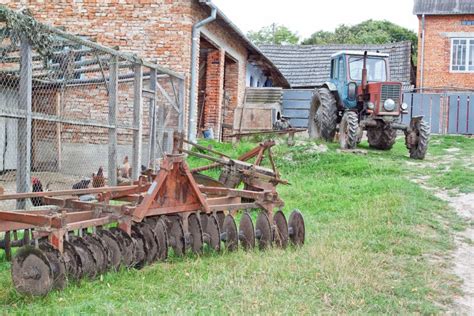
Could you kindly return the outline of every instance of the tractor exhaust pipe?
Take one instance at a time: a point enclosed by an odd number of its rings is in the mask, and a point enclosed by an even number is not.
[[[362,79],[362,90],[365,96],[367,93],[368,80],[367,77],[367,60],[368,52],[366,51],[365,50],[363,60]]]

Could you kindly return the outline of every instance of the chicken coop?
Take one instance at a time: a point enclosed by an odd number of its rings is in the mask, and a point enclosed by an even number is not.
[[[3,194],[48,190],[64,190],[78,187],[101,185],[116,185],[125,178],[137,179],[142,169],[155,169],[160,158],[171,148],[173,133],[184,129],[184,76],[141,58],[136,55],[101,45],[87,38],[73,35],[58,28],[54,28],[37,22],[27,13],[17,13],[2,7],[0,13],[0,188]],[[0,199],[0,209],[27,208],[31,206],[31,200],[17,201],[10,205]],[[126,168],[126,175],[121,169]]]

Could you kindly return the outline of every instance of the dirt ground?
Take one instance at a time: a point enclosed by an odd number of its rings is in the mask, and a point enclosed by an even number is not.
[[[467,229],[455,235],[456,250],[450,254],[452,262],[452,272],[462,280],[462,287],[461,285],[462,294],[454,298],[454,314],[469,315],[474,315],[474,193],[460,193],[456,190],[445,190],[432,186],[429,182],[431,176],[422,176],[411,179],[424,188],[433,192],[435,196],[447,202],[467,224]],[[454,155],[461,150],[458,148],[450,148],[445,150],[450,155],[444,156],[443,163],[449,162],[447,167],[449,170],[449,163],[453,163],[461,160],[466,167],[472,167],[472,161],[467,161],[463,158]],[[428,168],[437,168],[440,164],[441,159],[428,159]]]

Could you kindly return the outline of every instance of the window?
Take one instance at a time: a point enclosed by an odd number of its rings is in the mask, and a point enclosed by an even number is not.
[[[331,63],[331,77],[332,79],[336,79],[337,75],[337,64],[335,59],[333,59]]]
[[[451,52],[451,65],[450,70],[453,72],[474,72],[474,38],[470,39],[468,38],[460,39],[462,38],[452,39]]]
[[[367,68],[367,80],[370,82],[383,82],[387,80],[387,68],[385,60],[381,58],[374,58],[368,57],[366,66]],[[362,80],[362,76],[363,64],[364,57],[350,57],[349,61],[350,75],[351,79],[358,81]]]
[[[341,81],[343,81],[345,79],[344,76],[344,59],[345,58],[341,57],[339,59],[338,71],[339,71],[338,75],[338,79]]]

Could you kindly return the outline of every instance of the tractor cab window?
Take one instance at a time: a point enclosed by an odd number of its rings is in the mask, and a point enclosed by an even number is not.
[[[335,59],[334,58],[331,62],[331,78],[333,79],[337,79],[338,70],[337,69],[337,60]]]
[[[338,79],[341,81],[345,79],[344,74],[344,59],[345,58],[341,57],[339,59],[338,65],[339,63],[338,68],[339,73],[338,75]]]
[[[387,80],[387,69],[385,60],[381,58],[373,58],[367,57],[367,76],[369,82],[383,82]],[[363,61],[364,57],[360,56],[349,57],[349,63],[350,79],[358,81],[362,80]]]

